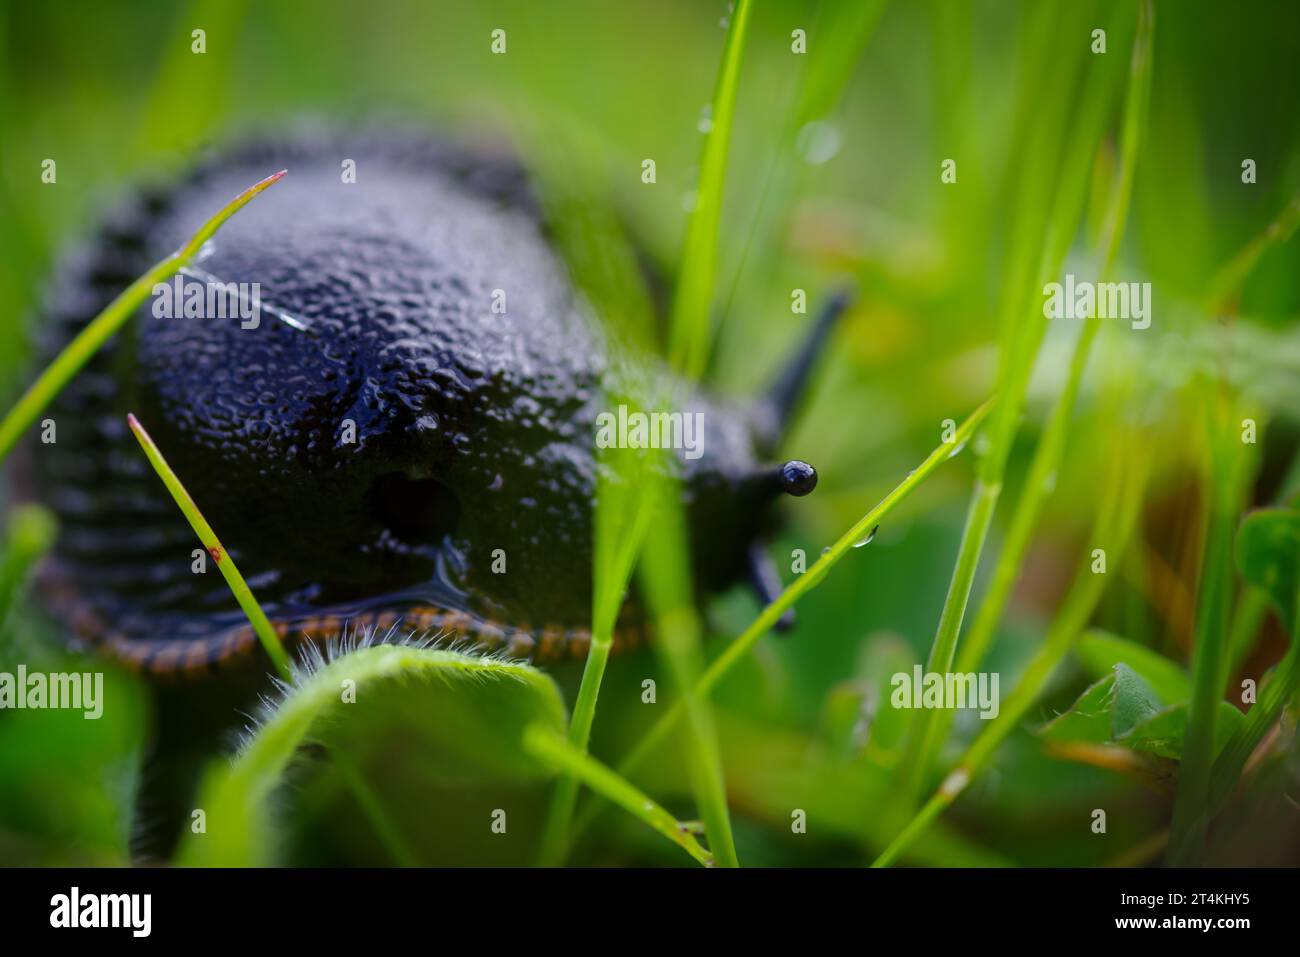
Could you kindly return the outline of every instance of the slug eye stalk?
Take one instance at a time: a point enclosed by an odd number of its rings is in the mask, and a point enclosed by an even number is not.
[[[856,299],[856,293],[852,287],[845,286],[833,293],[825,302],[801,345],[793,353],[784,368],[776,375],[759,404],[761,425],[758,445],[763,452],[771,453],[785,437],[806,394],[813,370],[825,350],[833,331],[839,320]]]
[[[795,459],[778,466],[765,466],[755,474],[751,480],[773,495],[785,494],[800,497],[810,494],[816,487],[818,479],[816,470],[806,462]],[[783,587],[777,567],[767,551],[767,541],[757,538],[748,545],[746,562],[749,581],[759,601],[766,606],[779,596]],[[795,612],[789,608],[773,626],[777,631],[786,632],[795,625]]]

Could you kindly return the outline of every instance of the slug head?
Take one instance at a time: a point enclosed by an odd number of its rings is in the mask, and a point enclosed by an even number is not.
[[[814,491],[818,477],[812,465],[795,458],[772,464],[773,451],[781,444],[807,392],[811,377],[837,323],[854,299],[854,292],[845,286],[829,296],[801,344],[796,347],[761,399],[741,411],[707,407],[700,414],[713,422],[703,430],[710,440],[708,450],[694,463],[686,457],[686,489],[692,520],[696,577],[705,588],[718,589],[747,574],[761,603],[772,602],[782,589],[781,578],[763,544],[774,522],[774,500],[783,495],[802,497]],[[777,626],[786,629],[793,623],[793,613],[787,612]]]
[[[780,591],[780,578],[763,551],[763,544],[778,524],[780,500],[787,496],[802,497],[814,491],[818,477],[813,466],[797,458],[775,463],[764,458],[765,444],[755,430],[753,410],[702,403],[693,410],[700,414],[702,455],[695,459],[681,456],[683,486],[691,530],[693,574],[702,591],[719,590],[748,577],[764,604]]]

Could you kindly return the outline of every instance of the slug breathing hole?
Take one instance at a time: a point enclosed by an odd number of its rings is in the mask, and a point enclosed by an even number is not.
[[[435,543],[454,532],[459,519],[460,505],[455,493],[437,480],[428,478],[413,478],[401,473],[391,473],[377,478],[369,491],[370,504],[375,517],[401,541],[414,545]]]

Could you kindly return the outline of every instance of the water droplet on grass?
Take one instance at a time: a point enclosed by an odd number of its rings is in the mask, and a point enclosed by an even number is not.
[[[711,133],[713,126],[712,113],[710,104],[705,104],[702,108],[697,123],[697,129],[700,133],[705,134]]]
[[[831,124],[821,121],[812,121],[802,127],[796,137],[796,148],[803,159],[811,165],[820,165],[826,163],[838,153],[841,145],[841,136],[837,128]]]
[[[871,528],[869,532],[861,539],[854,543],[853,548],[859,548],[871,543],[875,537],[879,529],[879,523]]]

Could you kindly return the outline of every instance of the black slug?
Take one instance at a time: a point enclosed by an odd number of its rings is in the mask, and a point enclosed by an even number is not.
[[[129,282],[183,241],[205,218],[249,184],[284,166],[289,175],[227,223],[183,281],[258,284],[261,314],[256,323],[225,311],[170,317],[153,300],[65,391],[48,414],[58,430],[35,454],[39,493],[61,518],[62,536],[40,579],[44,592],[75,638],[154,675],[199,675],[235,664],[266,669],[261,650],[213,564],[222,556],[194,556],[198,542],[126,430],[127,411],[138,414],[223,540],[287,643],[322,638],[351,625],[442,630],[539,661],[584,654],[589,640],[597,434],[615,366],[607,339],[552,248],[521,169],[508,157],[395,134],[361,139],[297,135],[235,149],[201,165],[176,186],[137,193],[61,265],[43,314],[50,355]],[[780,584],[758,543],[777,493],[807,494],[817,479],[809,465],[769,460],[843,299],[828,303],[804,345],[762,401],[736,407],[676,384],[681,409],[700,413],[699,454],[678,451],[698,589],[704,594],[749,575],[766,600]],[[635,645],[644,631],[630,603],[615,644]],[[637,359],[636,373],[671,381],[659,360]]]

